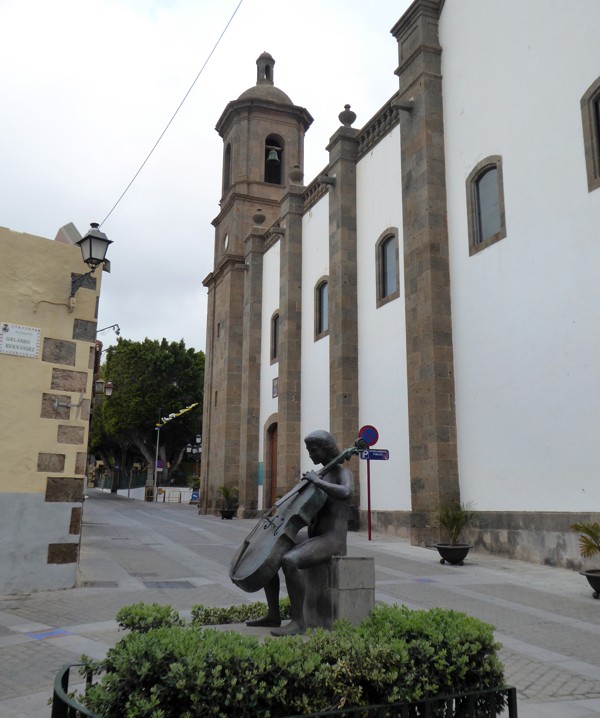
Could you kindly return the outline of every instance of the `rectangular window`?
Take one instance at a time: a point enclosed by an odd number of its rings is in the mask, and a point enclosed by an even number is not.
[[[396,279],[396,256],[395,237],[390,237],[382,244],[382,294],[384,298],[395,292],[397,288]]]
[[[396,228],[390,228],[380,236],[375,246],[376,255],[375,259],[376,263],[376,306],[379,307],[399,297],[399,269],[398,236]]]
[[[278,359],[279,337],[279,315],[278,313],[272,316],[271,323],[271,363],[275,363]]]
[[[325,278],[317,283],[315,290],[315,341],[328,334],[329,328],[329,311],[328,282]]]
[[[490,238],[501,230],[500,211],[498,192],[498,176],[497,169],[493,167],[480,176],[475,184],[477,221],[477,234],[476,241],[479,243],[483,242]]]

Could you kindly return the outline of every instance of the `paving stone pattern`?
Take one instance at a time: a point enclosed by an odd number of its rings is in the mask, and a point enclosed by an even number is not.
[[[230,582],[227,571],[232,555],[255,524],[253,520],[223,521],[216,517],[199,516],[194,505],[140,503],[113,494],[90,490],[84,506],[78,587],[69,590],[0,597],[0,718],[47,718],[55,673],[66,663],[78,662],[82,653],[99,659],[122,635],[114,619],[118,608],[141,601],[170,604],[188,619],[195,604],[224,606],[262,599],[262,594],[245,594]],[[495,625],[508,684],[518,687],[519,718],[586,718],[600,715],[600,601],[595,601],[585,579],[576,572],[471,552],[464,566],[441,565],[436,551],[412,546],[402,539],[375,534],[370,542],[364,532],[349,533],[349,555],[374,557],[376,568],[376,600],[403,603],[412,608],[446,607],[462,611]],[[267,629],[251,629],[239,624],[232,629],[255,635],[267,634]]]

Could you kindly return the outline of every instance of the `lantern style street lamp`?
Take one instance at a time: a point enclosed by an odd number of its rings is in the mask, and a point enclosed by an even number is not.
[[[202,448],[201,444],[202,438],[200,434],[197,434],[195,440],[195,445],[188,443],[186,447],[186,452],[189,460],[193,457],[196,463],[196,476],[199,476],[199,463],[201,458]]]
[[[112,242],[104,233],[100,231],[98,223],[91,223],[91,229],[76,244],[80,247],[84,263],[91,268],[89,272],[72,280],[70,298],[73,298],[78,290],[84,283],[87,277],[91,276],[100,265],[106,263],[106,254],[109,246]]]

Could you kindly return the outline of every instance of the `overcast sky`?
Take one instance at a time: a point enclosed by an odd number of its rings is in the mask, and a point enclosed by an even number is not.
[[[354,126],[360,128],[397,89],[397,44],[389,31],[411,2],[407,0],[302,0],[243,0],[233,20],[179,112],[141,173],[101,228],[114,243],[108,251],[113,271],[104,274],[98,328],[118,323],[125,338],[185,340],[187,346],[205,349],[206,291],[201,282],[213,268],[213,221],[220,199],[222,140],[213,128],[227,103],[256,83],[256,58],[265,50],[275,58],[274,81],[296,104],[305,107],[315,119],[305,138],[305,183],[311,181],[327,162],[326,144],[339,125],[337,116],[347,102],[358,115]],[[103,222],[147,156],[184,97],[238,5],[240,0],[0,0],[0,86],[3,90],[0,141],[0,226],[53,239],[60,227],[72,221],[83,235],[92,221]],[[111,331],[98,335],[106,346],[115,342]]]

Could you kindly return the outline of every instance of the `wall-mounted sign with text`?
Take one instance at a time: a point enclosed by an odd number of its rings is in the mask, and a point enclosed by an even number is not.
[[[0,321],[0,353],[37,359],[39,355],[41,329],[9,323]]]

